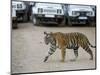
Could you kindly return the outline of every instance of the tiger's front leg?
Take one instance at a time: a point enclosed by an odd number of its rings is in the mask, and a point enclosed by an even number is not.
[[[65,57],[66,53],[65,48],[62,48],[61,50],[61,54],[62,58],[61,62],[64,62],[65,61]]]
[[[56,45],[51,45],[49,51],[48,50],[48,55],[45,57],[44,62],[46,62],[51,55],[56,51]]]

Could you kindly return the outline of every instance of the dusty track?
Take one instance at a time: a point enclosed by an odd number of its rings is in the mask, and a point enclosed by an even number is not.
[[[73,50],[69,49],[65,49],[67,50],[66,55],[66,59],[64,63],[60,62],[61,58],[60,51],[58,48],[57,51],[53,54],[55,55],[52,55],[46,63],[43,62],[44,58],[48,51],[49,46],[48,46],[44,44],[44,39],[43,41],[44,36],[43,32],[45,31],[52,32],[58,32],[56,31],[63,32],[80,32],[86,34],[89,39],[92,44],[95,45],[95,27],[56,27],[34,26],[30,23],[24,23],[22,24],[18,24],[19,28],[15,30],[12,30],[12,73],[19,73],[36,72],[53,71],[66,70],[83,69],[94,69],[95,67],[95,50],[96,50],[95,48],[91,48],[93,52],[94,56],[94,60],[93,61],[89,60],[90,56],[81,48],[79,48],[79,56],[77,61],[73,62],[72,62],[69,60],[74,58]]]

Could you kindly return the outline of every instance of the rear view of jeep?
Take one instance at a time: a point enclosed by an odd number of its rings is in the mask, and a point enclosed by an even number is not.
[[[72,26],[74,24],[87,24],[91,26],[95,25],[94,24],[95,18],[95,13],[92,8],[91,6],[81,5],[68,5],[67,9],[69,10],[67,10],[68,14],[67,12],[68,16],[67,17],[68,25]]]

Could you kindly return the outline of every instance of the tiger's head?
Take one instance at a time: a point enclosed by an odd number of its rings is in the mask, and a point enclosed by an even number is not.
[[[44,36],[44,41],[47,46],[49,43],[53,43],[53,41],[54,39],[52,35],[54,34],[51,32],[50,33],[44,32],[45,38]]]

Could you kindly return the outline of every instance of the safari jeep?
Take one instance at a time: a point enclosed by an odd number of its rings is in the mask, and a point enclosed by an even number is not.
[[[61,4],[45,3],[35,3],[33,7],[32,8],[32,20],[34,25],[39,25],[40,23],[44,23],[48,24],[46,23],[51,24],[56,24],[61,26],[65,24],[63,24],[64,18],[64,14],[63,9]]]
[[[92,26],[93,26],[95,19],[94,21],[95,17],[94,19],[95,15],[95,13],[91,7],[92,6],[80,5],[68,5],[67,9],[68,15],[67,17],[68,21],[68,25],[72,26],[72,24],[88,24]]]
[[[13,29],[17,29],[18,28],[17,24],[17,20],[16,11],[13,5],[12,7],[12,27]]]
[[[27,21],[27,15],[26,4],[24,2],[18,1],[12,1],[12,5],[13,7],[16,11],[17,20],[21,20],[25,22]]]

